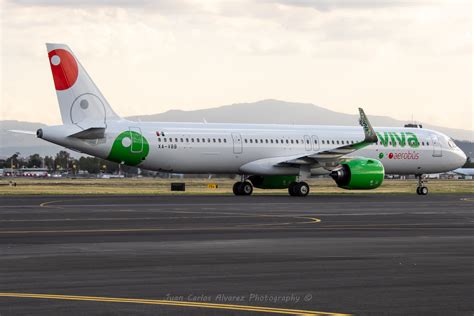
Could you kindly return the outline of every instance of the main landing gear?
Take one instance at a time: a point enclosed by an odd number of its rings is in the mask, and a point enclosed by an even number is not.
[[[427,195],[428,193],[428,189],[425,185],[427,181],[426,180],[423,175],[416,175],[416,176],[418,179],[418,185],[416,191],[418,195]]]
[[[253,185],[248,181],[239,181],[241,182],[236,182],[233,186],[233,193],[238,196],[251,195],[253,191]]]
[[[309,185],[305,182],[301,181],[303,182],[294,182],[290,183],[289,188],[288,186],[288,191],[291,197],[292,196],[306,196],[309,194],[310,188],[309,190]]]

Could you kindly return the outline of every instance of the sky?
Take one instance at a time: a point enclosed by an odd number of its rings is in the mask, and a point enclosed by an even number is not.
[[[473,129],[473,6],[471,0],[393,0],[389,1],[349,0],[262,0],[258,1],[234,0],[0,0],[0,15],[1,23],[0,120],[10,119],[57,124],[61,121],[44,42],[57,42],[69,45],[114,109],[121,116],[159,113],[172,109],[191,110],[265,99],[275,99],[316,104],[335,111],[356,114],[358,106],[363,106],[367,114],[390,116],[397,119],[416,121],[454,128]]]

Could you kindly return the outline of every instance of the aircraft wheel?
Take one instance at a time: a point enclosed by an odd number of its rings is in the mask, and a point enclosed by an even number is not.
[[[292,182],[289,184],[288,191],[289,195],[292,196],[297,196],[296,187],[299,184],[296,182]]]
[[[238,182],[234,183],[233,187],[233,191],[234,195],[240,195],[239,192],[239,187],[241,183],[242,182]]]
[[[421,186],[419,190],[420,194],[421,195],[427,195],[428,193],[428,188],[423,186],[422,188]]]
[[[295,187],[295,191],[297,194],[297,196],[306,196],[308,195],[310,190],[309,185],[305,182],[299,182]]]
[[[247,196],[251,195],[253,191],[253,187],[251,183],[247,181],[243,181],[245,182],[241,182],[239,186],[239,191],[240,195],[247,195]]]

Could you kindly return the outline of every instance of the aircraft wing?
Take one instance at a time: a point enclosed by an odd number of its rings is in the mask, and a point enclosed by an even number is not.
[[[272,174],[291,173],[298,169],[304,169],[323,168],[327,170],[333,169],[343,161],[355,158],[346,156],[377,141],[378,139],[362,108],[359,108],[360,116],[359,122],[364,131],[364,140],[354,143],[347,144],[333,148],[310,153],[306,155],[294,155],[290,156],[266,158],[250,162],[240,167],[241,172],[249,174]]]
[[[298,165],[310,165],[319,164],[321,165],[339,163],[343,157],[369,145],[377,142],[378,140],[377,136],[362,108],[359,108],[360,117],[359,122],[363,128],[365,137],[363,141],[344,145],[327,150],[324,150],[295,158],[291,157],[290,159],[283,159],[277,164],[281,166]]]

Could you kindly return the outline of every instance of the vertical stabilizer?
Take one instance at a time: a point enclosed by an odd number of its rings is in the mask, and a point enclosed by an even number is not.
[[[63,44],[48,44],[47,45],[48,56],[55,86],[63,124],[75,124],[84,129],[92,127],[106,127],[107,121],[114,120],[119,120],[120,118],[112,109],[104,97],[68,46]]]

